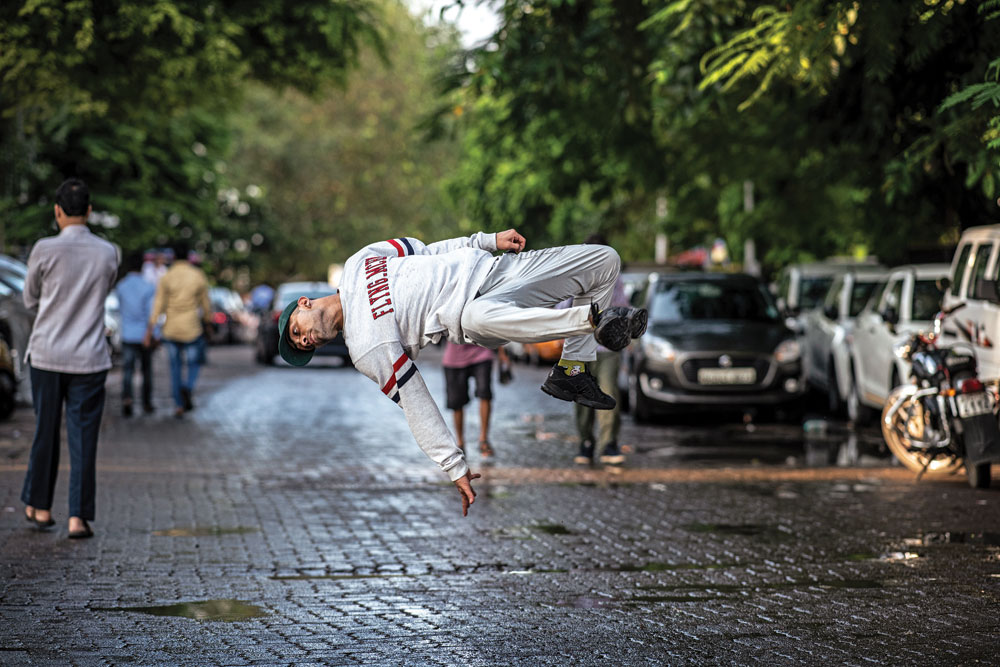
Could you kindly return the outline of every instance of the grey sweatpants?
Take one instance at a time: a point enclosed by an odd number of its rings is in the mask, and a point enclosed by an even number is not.
[[[562,358],[581,361],[595,361],[597,345],[589,320],[590,304],[595,301],[601,310],[608,307],[620,268],[620,258],[613,248],[602,245],[572,245],[504,255],[499,258],[479,289],[479,295],[464,307],[461,323],[467,340],[484,347],[495,348],[508,342],[534,343],[565,338]],[[553,306],[569,298],[573,298],[573,307],[556,310]]]

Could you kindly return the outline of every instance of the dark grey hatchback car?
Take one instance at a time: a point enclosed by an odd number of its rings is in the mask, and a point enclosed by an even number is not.
[[[748,274],[696,273],[652,273],[646,284],[633,295],[633,304],[649,309],[648,331],[627,349],[625,367],[628,376],[629,404],[636,421],[646,421],[656,412],[696,408],[720,408],[749,409],[761,406],[787,406],[801,398],[804,390],[799,344],[763,282]]]

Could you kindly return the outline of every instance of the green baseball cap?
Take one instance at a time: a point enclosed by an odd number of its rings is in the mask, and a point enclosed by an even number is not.
[[[280,316],[278,323],[278,350],[281,357],[288,363],[294,366],[303,366],[309,363],[313,356],[315,350],[302,350],[294,346],[288,335],[288,321],[292,312],[297,308],[297,303],[298,299],[296,298],[287,305]]]

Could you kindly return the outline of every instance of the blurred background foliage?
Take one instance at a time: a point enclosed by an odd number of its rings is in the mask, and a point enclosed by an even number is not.
[[[723,237],[738,261],[745,239],[753,239],[768,271],[788,262],[868,250],[888,263],[942,256],[963,227],[995,222],[1000,182],[1000,1],[946,0],[756,2],[752,0],[493,0],[500,28],[482,44],[464,45],[453,27],[427,24],[399,0],[265,0],[124,2],[109,0],[22,0],[0,4],[0,216],[5,250],[16,254],[52,230],[51,194],[64,176],[79,175],[93,187],[97,230],[130,251],[188,236],[205,256],[207,269],[221,282],[317,278],[370,240],[405,234],[431,239],[517,226],[535,247],[579,241],[594,230],[605,233],[627,261],[652,261],[655,235],[666,234],[672,253]]]

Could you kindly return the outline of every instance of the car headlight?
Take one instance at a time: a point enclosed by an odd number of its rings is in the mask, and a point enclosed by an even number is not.
[[[646,333],[640,340],[646,356],[667,361],[673,361],[676,357],[676,351],[669,341]]]
[[[777,347],[774,354],[776,360],[781,363],[796,361],[800,358],[800,345],[796,340],[788,339],[780,343]]]

